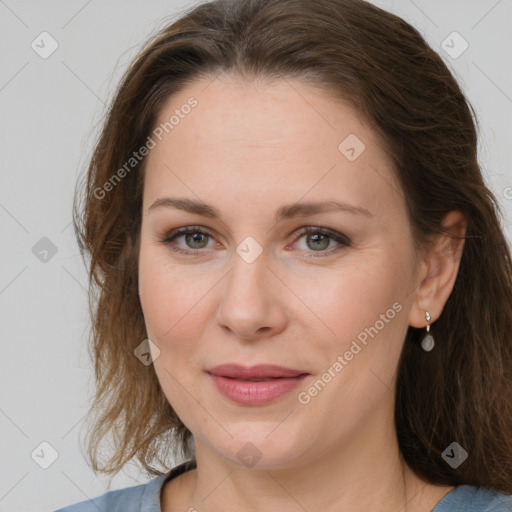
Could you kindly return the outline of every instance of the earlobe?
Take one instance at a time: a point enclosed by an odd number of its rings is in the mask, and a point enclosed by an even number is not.
[[[452,211],[445,216],[442,227],[445,234],[436,235],[427,250],[418,275],[418,286],[413,295],[414,298],[409,317],[409,325],[418,328],[426,327],[425,312],[429,310],[432,324],[439,318],[453,289],[461,262],[467,225],[466,217],[460,211]]]

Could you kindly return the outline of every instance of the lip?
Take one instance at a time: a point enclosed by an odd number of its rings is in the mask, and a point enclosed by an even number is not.
[[[207,371],[218,391],[227,398],[237,403],[245,405],[265,405],[288,393],[300,385],[309,374],[303,371],[275,365],[260,365],[249,367],[236,364],[224,364],[212,368]],[[240,379],[270,379],[262,381],[246,381]]]
[[[293,369],[271,364],[262,364],[249,367],[234,363],[229,363],[216,366],[206,371],[213,375],[238,379],[269,378],[275,378],[296,377],[307,372],[301,370]]]

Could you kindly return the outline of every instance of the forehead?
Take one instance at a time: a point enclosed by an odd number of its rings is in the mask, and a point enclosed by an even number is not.
[[[214,78],[200,78],[168,99],[158,116],[156,128],[160,127],[159,138],[153,137],[156,143],[148,157],[145,184],[145,197],[155,200],[164,189],[184,195],[238,197],[239,201],[264,204],[266,200],[288,199],[287,203],[300,200],[306,194],[310,200],[329,198],[370,204],[393,203],[401,193],[395,181],[390,161],[376,135],[348,104],[334,98],[323,89],[298,80],[284,79],[272,82],[250,81],[227,75]]]

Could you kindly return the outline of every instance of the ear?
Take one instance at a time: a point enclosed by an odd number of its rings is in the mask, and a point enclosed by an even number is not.
[[[426,311],[430,312],[431,319],[430,324],[434,323],[440,316],[453,289],[458,272],[464,246],[465,239],[453,238],[449,236],[465,237],[467,222],[465,217],[460,211],[452,211],[446,215],[442,223],[443,229],[447,234],[436,235],[431,242],[422,262],[419,266],[417,287],[413,295],[413,301],[409,316],[409,325],[418,328],[426,327],[427,323],[425,316]]]

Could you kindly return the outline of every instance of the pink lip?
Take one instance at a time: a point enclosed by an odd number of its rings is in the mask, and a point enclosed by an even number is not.
[[[219,392],[234,402],[245,405],[263,405],[273,401],[297,387],[309,374],[305,372],[273,365],[262,365],[247,367],[235,364],[227,364],[214,367],[207,371]],[[266,378],[272,379],[264,381],[244,381],[239,379],[264,379]]]

